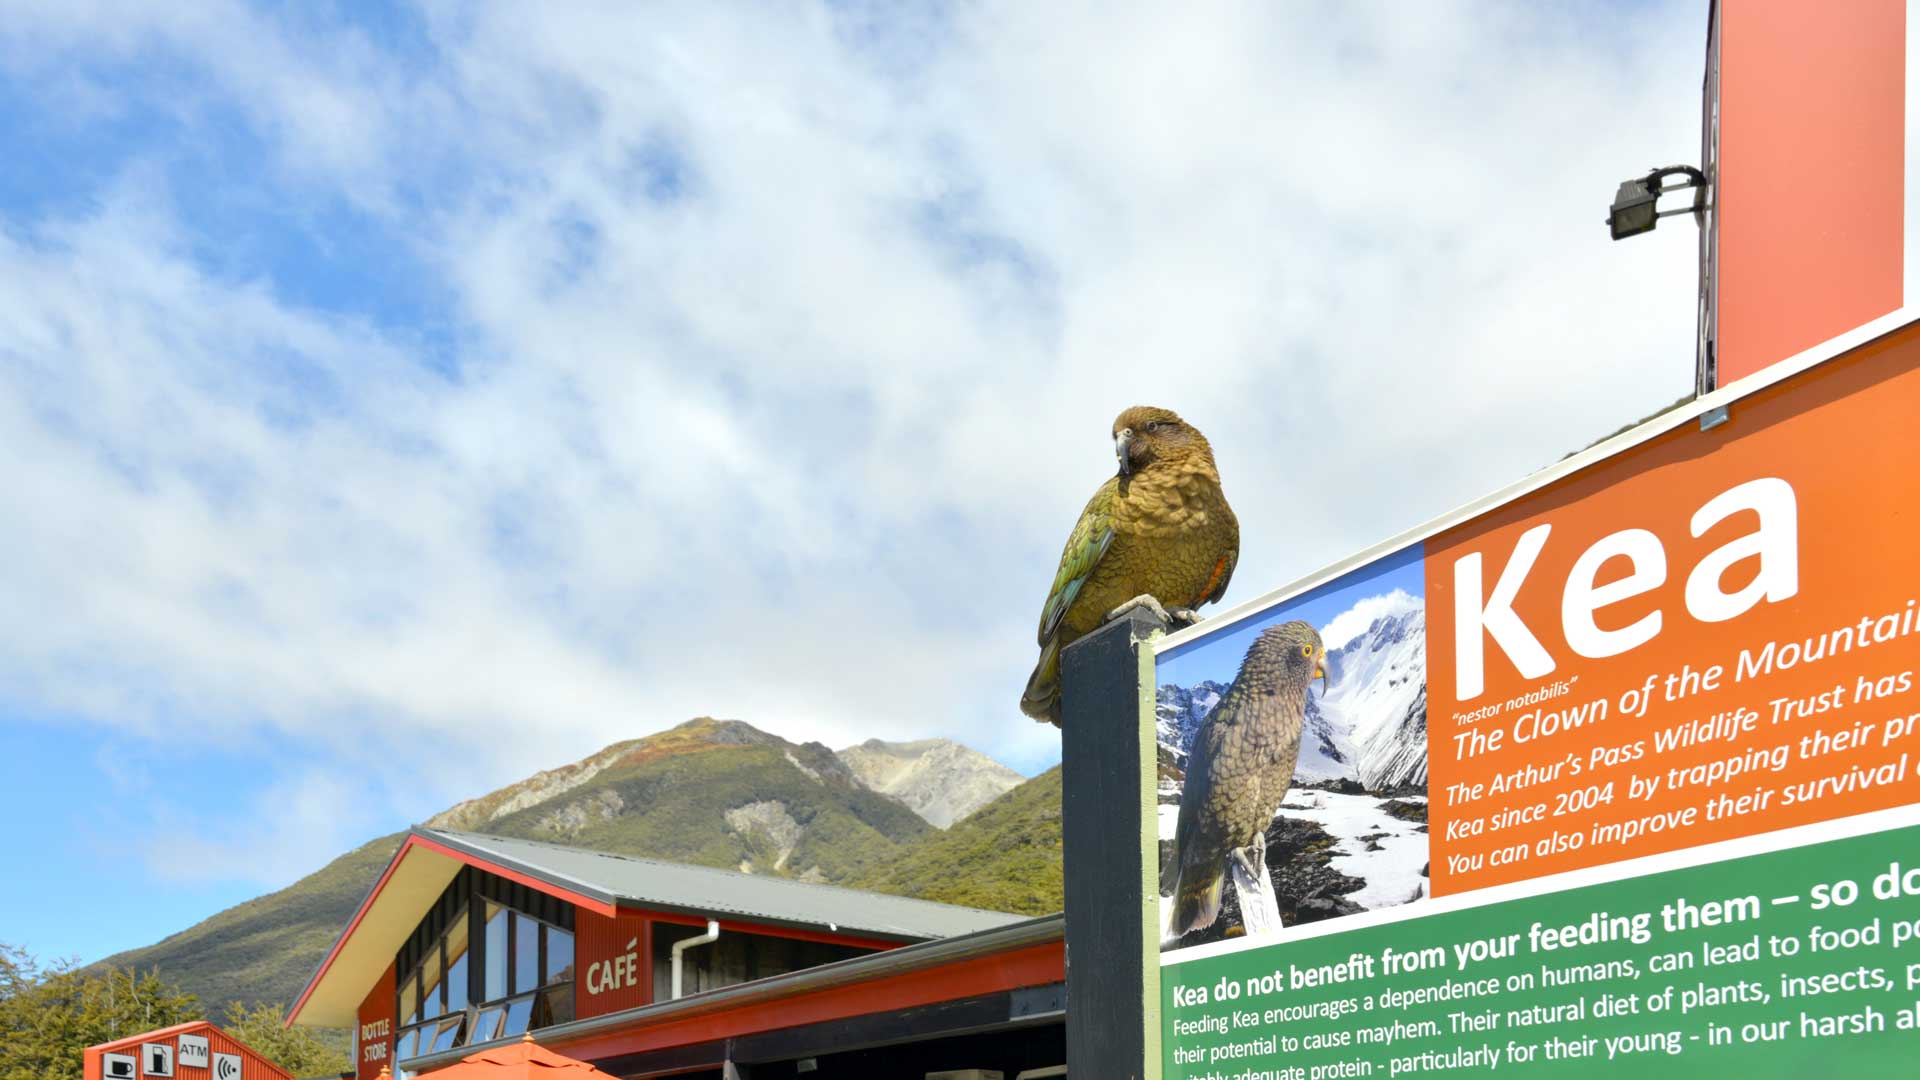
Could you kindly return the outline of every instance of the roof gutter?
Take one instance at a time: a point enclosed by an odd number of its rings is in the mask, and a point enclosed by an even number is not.
[[[979,932],[876,953],[675,999],[538,1029],[539,1044],[551,1048],[611,1031],[684,1019],[800,995],[829,988],[917,972],[947,964],[1064,940],[1064,914],[1056,914]],[[515,1043],[519,1035],[418,1056],[395,1064],[409,1073],[423,1072],[454,1063],[481,1050]]]
[[[716,942],[720,934],[720,926],[717,920],[710,918],[707,921],[707,929],[703,934],[683,939],[674,943],[671,949],[671,999],[678,1000],[684,996],[684,954],[688,949]]]

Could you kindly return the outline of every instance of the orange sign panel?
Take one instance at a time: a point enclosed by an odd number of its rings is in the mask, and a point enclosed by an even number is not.
[[[1689,424],[1426,542],[1428,645],[1432,892],[1440,895],[1920,801],[1920,606],[1920,330],[1910,328],[1735,404],[1731,422],[1706,433]]]

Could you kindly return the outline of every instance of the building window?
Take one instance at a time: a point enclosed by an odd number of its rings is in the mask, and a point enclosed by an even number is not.
[[[571,905],[470,868],[462,871],[396,956],[398,982],[395,1016],[400,1017],[395,1044],[396,1062],[507,1036],[574,1019],[574,948]]]
[[[512,921],[512,944],[513,973],[510,981],[514,992],[518,993],[537,989],[540,975],[539,962],[540,934],[538,921],[515,912]]]
[[[573,933],[488,900],[485,904],[487,998],[476,1007],[476,1020],[470,1042],[513,1036],[529,1030],[573,1019]]]
[[[445,929],[403,976],[395,1013],[403,1018],[396,1047],[398,1060],[459,1046],[467,1022],[468,934],[464,907],[445,920]]]
[[[486,906],[486,916],[484,922],[484,954],[489,957],[504,957],[508,955],[509,929],[512,913],[499,904],[489,902]],[[498,961],[485,966],[483,999],[490,1000],[506,997],[508,991],[507,976],[509,965]]]

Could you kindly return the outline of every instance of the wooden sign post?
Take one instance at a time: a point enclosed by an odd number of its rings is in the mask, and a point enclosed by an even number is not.
[[[1157,744],[1153,720],[1153,641],[1164,628],[1148,613],[1135,611],[1069,645],[1062,659],[1063,747],[1063,819],[1068,1007],[1066,1029],[1069,1075],[1114,1080],[1158,1080],[1161,1074],[1158,914],[1158,840],[1155,786]]]

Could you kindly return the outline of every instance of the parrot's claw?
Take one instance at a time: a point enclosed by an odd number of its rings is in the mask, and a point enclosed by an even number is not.
[[[1253,841],[1244,847],[1234,849],[1229,852],[1229,857],[1246,875],[1251,880],[1258,881],[1265,877],[1267,870],[1266,854],[1267,844],[1265,833],[1257,833]]]
[[[1193,625],[1201,621],[1202,616],[1192,608],[1186,607],[1173,607],[1165,609],[1170,621],[1189,626]]]
[[[1112,621],[1123,617],[1135,610],[1146,610],[1163,624],[1172,624],[1174,619],[1155,597],[1147,594],[1141,594],[1123,603],[1106,614],[1106,621]]]
[[[1228,855],[1229,859],[1245,878],[1251,880],[1255,878],[1251,860],[1246,849],[1232,849]]]

